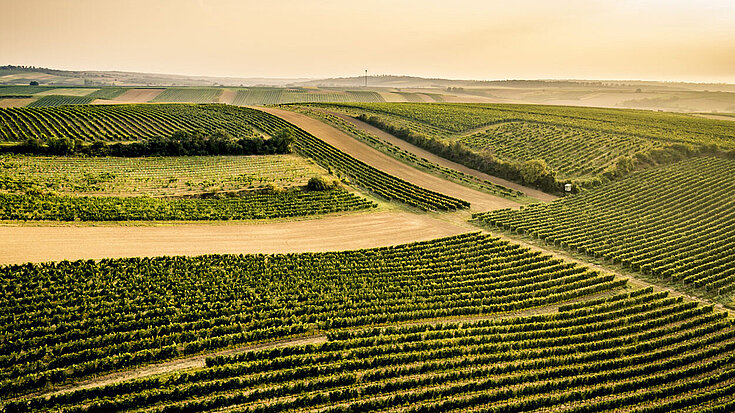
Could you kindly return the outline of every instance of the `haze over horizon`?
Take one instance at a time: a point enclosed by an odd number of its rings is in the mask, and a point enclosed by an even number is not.
[[[457,0],[450,5],[440,1],[304,1],[288,0],[279,2],[178,0],[141,1],[99,1],[3,0],[0,17],[0,64],[29,65],[71,70],[109,70],[206,76],[287,78],[318,78],[358,76],[368,69],[371,74],[390,74],[453,79],[589,79],[646,80],[735,83],[735,2],[725,0],[698,2],[650,0],[544,2],[537,0],[521,0],[514,3],[472,0]]]

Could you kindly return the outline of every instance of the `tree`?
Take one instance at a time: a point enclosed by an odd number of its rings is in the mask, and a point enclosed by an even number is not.
[[[37,81],[30,81],[29,85],[32,86],[38,86],[39,84],[39,82]]]
[[[270,142],[276,153],[290,153],[292,150],[292,145],[295,140],[295,136],[291,128],[285,128],[278,131],[270,140]]]
[[[314,177],[310,178],[307,184],[307,189],[314,191],[322,191],[327,190],[333,187],[333,184],[323,177],[319,176]]]
[[[544,176],[548,174],[548,169],[545,160],[535,159],[524,162],[521,166],[520,174],[525,184],[534,184],[541,180]]]

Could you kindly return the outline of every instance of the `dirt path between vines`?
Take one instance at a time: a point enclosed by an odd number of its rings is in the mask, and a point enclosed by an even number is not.
[[[232,104],[237,94],[237,91],[232,89],[222,89],[222,91],[218,99],[218,103]]]
[[[485,211],[506,208],[516,208],[520,206],[518,203],[469,188],[446,180],[419,170],[393,158],[359,141],[336,128],[321,121],[302,114],[275,108],[252,107],[279,117],[299,127],[344,152],[382,171],[427,189],[470,202],[472,211]]]
[[[336,116],[363,131],[373,135],[383,140],[419,157],[441,166],[459,171],[502,186],[523,192],[528,196],[534,198],[544,201],[552,201],[558,198],[557,196],[545,193],[545,192],[518,184],[514,182],[490,175],[446,159],[421,148],[371,125],[347,115],[337,112],[325,110],[320,110],[326,113]],[[486,127],[483,129],[488,129],[491,127]]]
[[[370,248],[433,239],[460,234],[469,231],[468,226],[438,219],[426,214],[414,214],[406,212],[379,211],[347,213],[342,215],[330,215],[315,219],[269,222],[168,223],[157,226],[133,226],[76,224],[62,225],[46,225],[39,223],[0,226],[0,264],[18,264],[29,262],[170,255],[181,255],[269,253],[318,252]]]
[[[47,396],[72,392],[78,390],[101,387],[126,381],[167,374],[205,368],[207,358],[219,356],[231,356],[250,351],[293,346],[314,345],[327,342],[327,337],[325,333],[319,333],[307,336],[299,336],[232,348],[164,362],[152,364],[130,370],[120,371],[57,387],[50,391],[36,393],[35,396],[43,395]],[[450,322],[457,323],[543,314],[554,312],[563,304],[607,296],[614,292],[607,291],[547,306],[500,314],[450,317],[411,321],[382,325],[377,327],[400,326],[409,326],[426,324],[433,325]],[[360,326],[350,330],[357,331],[373,328],[377,326]]]

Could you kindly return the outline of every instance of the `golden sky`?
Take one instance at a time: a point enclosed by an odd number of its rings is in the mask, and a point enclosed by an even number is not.
[[[93,70],[116,70],[215,76],[308,78],[354,76],[369,68],[371,74],[401,74],[430,77],[473,79],[537,79],[541,78],[678,80],[735,83],[735,0],[609,0],[545,1],[519,0],[487,1],[477,0],[281,0],[122,0],[0,0],[0,64],[30,65],[66,69]]]

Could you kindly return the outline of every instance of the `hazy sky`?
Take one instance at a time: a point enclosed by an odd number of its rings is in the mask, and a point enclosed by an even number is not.
[[[680,80],[735,83],[735,0],[590,0],[580,1],[482,0],[380,0],[376,1],[242,0],[0,0],[0,64],[31,65],[67,69],[114,70],[239,77],[322,77],[359,75],[367,68],[371,74],[404,74],[420,76],[472,79],[564,78]]]

